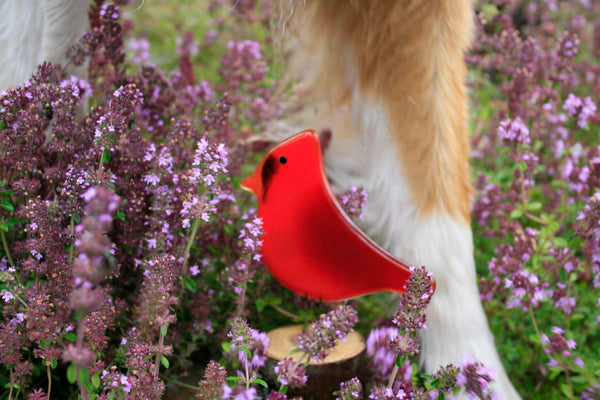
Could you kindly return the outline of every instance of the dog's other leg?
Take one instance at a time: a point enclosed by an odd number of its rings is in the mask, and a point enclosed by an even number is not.
[[[436,275],[437,288],[428,311],[428,329],[421,334],[422,342],[421,362],[426,372],[432,372],[449,363],[459,364],[466,354],[496,370],[496,383],[494,387],[502,399],[519,399],[508,378],[498,355],[479,296],[474,262],[470,215],[472,191],[469,172],[468,115],[465,83],[466,69],[463,58],[472,37],[473,17],[470,0],[341,0],[313,1],[298,1],[291,25],[295,31],[296,65],[304,76],[307,98],[315,102],[317,111],[303,122],[321,124],[315,128],[332,127],[333,137],[327,156],[328,171],[341,189],[353,184],[364,185],[370,195],[365,214],[365,229],[395,254],[416,265],[424,265]]]
[[[4,50],[0,60],[0,89],[4,89],[21,84],[32,75],[44,60],[67,68],[67,72],[86,79],[87,64],[80,66],[68,65],[65,55],[68,48],[78,40],[89,27],[88,13],[90,5],[90,0],[3,0],[0,4],[0,12],[3,17],[0,21],[0,48]]]

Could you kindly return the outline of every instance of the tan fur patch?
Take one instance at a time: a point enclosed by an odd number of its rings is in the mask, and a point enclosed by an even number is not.
[[[465,85],[466,73],[463,56],[470,43],[473,27],[473,18],[470,0],[308,0],[297,2],[290,28],[295,32],[293,47],[296,66],[300,67],[304,87],[302,100],[319,103],[318,118],[337,120],[332,128],[335,138],[355,134],[350,125],[348,113],[339,113],[350,104],[351,94],[356,82],[367,99],[384,106],[390,118],[391,133],[411,189],[412,200],[424,216],[437,211],[444,212],[465,223],[469,222],[472,190],[469,172],[469,149],[467,133],[468,110]]]

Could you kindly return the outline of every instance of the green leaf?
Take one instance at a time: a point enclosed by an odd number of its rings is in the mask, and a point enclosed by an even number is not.
[[[108,397],[108,400],[113,400],[115,396],[115,392],[111,392]]]
[[[549,380],[551,381],[555,379],[559,375],[563,372],[562,369],[554,368],[552,368],[549,376]]]
[[[4,200],[0,202],[0,206],[6,210],[7,211],[12,213],[13,211],[14,213],[14,207],[11,202],[7,200]]]
[[[395,363],[398,367],[402,367],[406,359],[406,357],[396,357]]]
[[[77,379],[76,374],[76,366],[74,362],[71,362],[67,369],[67,379],[69,383],[73,384],[75,383]]]
[[[53,358],[50,361],[50,365],[52,369],[55,369],[57,366],[57,359]]]
[[[72,342],[76,342],[77,338],[75,333],[73,332],[67,332],[69,333],[65,334],[65,339]]]
[[[160,333],[163,337],[167,335],[168,327],[167,325],[162,325],[160,328]]]
[[[522,210],[520,209],[515,209],[511,211],[510,216],[511,219],[516,219],[520,218],[523,214]]]
[[[569,241],[569,245],[568,247],[572,249],[577,249],[581,247],[582,243],[581,238],[577,236],[573,236]]]
[[[267,304],[265,300],[262,299],[258,299],[255,301],[255,305],[258,311],[261,312],[263,311]]]
[[[80,368],[79,371],[79,378],[81,383],[85,385],[89,380],[89,370],[86,368]]]
[[[110,161],[111,155],[110,157],[110,152],[107,150],[103,150],[102,156],[102,160],[104,163],[108,163]]]
[[[571,381],[574,383],[583,384],[587,382],[587,378],[585,376],[579,375],[575,375],[571,377]]]
[[[527,204],[527,209],[530,211],[537,211],[541,209],[542,207],[542,206],[541,202],[532,202]]]
[[[231,351],[231,343],[227,342],[222,342],[221,345],[225,353],[230,353]]]
[[[121,219],[121,220],[125,221],[126,217],[124,211],[120,210],[117,210],[115,214],[115,216],[117,219]]]
[[[164,356],[161,356],[160,360],[162,365],[166,368],[168,369],[170,364],[169,363],[168,359]]]
[[[252,383],[256,383],[266,388],[268,388],[268,384],[263,380],[258,378],[252,381]]]
[[[5,130],[7,127],[7,125],[5,121],[4,120],[0,120],[0,130]]]
[[[573,396],[571,388],[568,384],[564,383],[561,383],[560,386],[562,393],[569,398],[573,398]]]
[[[192,292],[196,292],[197,290],[197,286],[194,280],[190,278],[186,278],[185,280],[184,278],[184,284],[188,290],[189,290]]]
[[[0,229],[4,231],[5,232],[9,232],[9,227],[8,223],[4,222],[5,223],[0,224]]]
[[[100,379],[97,373],[96,375],[92,376],[91,382],[92,380],[92,386],[95,388],[99,388],[100,386]]]
[[[245,382],[245,380],[239,377],[231,376],[226,378],[227,381],[232,381]]]

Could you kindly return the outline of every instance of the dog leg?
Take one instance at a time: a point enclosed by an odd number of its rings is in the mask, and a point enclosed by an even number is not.
[[[307,2],[295,25],[301,55],[295,65],[302,66],[309,99],[318,103],[320,112],[315,113],[315,121],[335,120],[331,147],[327,154],[328,171],[339,188],[346,188],[353,183],[364,186],[370,194],[364,225],[369,234],[398,256],[416,265],[424,265],[435,274],[437,288],[428,311],[428,329],[422,332],[421,366],[429,373],[449,363],[459,364],[466,354],[496,370],[496,382],[494,388],[503,400],[519,398],[508,378],[498,355],[479,296],[474,262],[470,215],[472,192],[469,171],[468,116],[465,82],[466,70],[463,58],[471,40],[473,25],[471,2],[467,0],[418,1],[414,0],[346,1]],[[335,111],[347,109],[340,117]]]
[[[38,65],[44,61],[63,66],[67,65],[65,54],[68,48],[78,40],[89,27],[88,11],[90,4],[89,0],[40,0],[36,1],[4,0],[0,4],[0,14],[4,16],[0,21],[0,47],[3,51],[3,55],[0,59],[0,89],[4,89],[21,84],[35,72]],[[78,67],[68,65],[67,72],[85,79],[87,75],[87,64]]]

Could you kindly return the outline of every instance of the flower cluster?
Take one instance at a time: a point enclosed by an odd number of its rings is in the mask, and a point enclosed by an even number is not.
[[[487,265],[489,273],[481,278],[481,295],[489,310],[498,311],[491,321],[507,321],[506,313],[517,318],[525,317],[526,324],[510,325],[512,339],[529,335],[536,338],[542,356],[513,376],[526,375],[546,379],[548,373],[546,354],[560,382],[573,397],[594,386],[595,380],[581,373],[582,365],[589,366],[592,357],[561,356],[563,347],[570,353],[564,337],[580,338],[575,332],[587,331],[588,324],[598,321],[597,264],[600,254],[595,232],[600,215],[594,212],[596,194],[600,188],[599,149],[596,139],[599,119],[597,107],[600,71],[597,65],[596,41],[585,30],[589,23],[596,34],[598,2],[574,2],[564,9],[549,1],[529,1],[521,3],[494,2],[495,13],[481,8],[476,20],[478,31],[474,47],[468,58],[474,75],[471,83],[475,89],[490,94],[493,104],[475,105],[475,115],[490,112],[487,117],[476,117],[473,144],[478,193],[472,213],[476,222],[474,233],[485,255],[477,261]],[[539,326],[569,327],[564,332],[545,335]],[[531,388],[527,391],[539,393],[542,398],[551,396],[549,388]],[[491,83],[495,87],[489,91],[480,86]]]
[[[541,343],[544,347],[544,351],[549,357],[549,362],[546,364],[551,367],[560,367],[567,370],[570,368],[568,363],[565,362],[566,359],[572,357],[571,351],[576,349],[577,345],[574,339],[568,339],[564,337],[565,331],[559,327],[555,326],[551,328],[552,335],[550,337],[546,334],[542,334],[541,339]],[[575,358],[573,361],[577,366],[582,367],[586,366],[580,358]]]
[[[340,204],[346,213],[352,217],[363,219],[363,215],[362,212],[365,206],[368,199],[368,194],[366,190],[352,185],[348,191],[340,195],[336,196]]]
[[[392,370],[397,356],[395,352],[390,349],[390,345],[394,340],[398,338],[398,329],[395,327],[382,327],[371,330],[366,340],[367,354],[371,359],[370,363],[375,372],[381,375],[381,380],[387,379]]]
[[[306,384],[308,377],[307,377],[304,365],[289,358],[284,358],[278,362],[274,368],[274,371],[277,376],[277,380],[283,385],[288,386],[291,388],[300,388]]]
[[[236,317],[231,322],[229,331],[227,335],[231,340],[231,351],[239,361],[246,368],[250,368],[253,370],[257,370],[265,364],[266,360],[265,352],[269,344],[269,337],[264,333],[249,327],[246,320],[240,317]]]
[[[456,376],[456,381],[458,385],[464,389],[469,397],[473,399],[491,400],[497,398],[489,386],[489,383],[494,381],[495,375],[495,371],[485,367],[481,363],[474,361],[470,356],[465,356],[460,367],[460,370]]]
[[[298,348],[307,354],[309,358],[315,361],[323,360],[327,355],[328,351],[334,347],[338,340],[344,340],[353,328],[358,320],[357,312],[350,305],[340,305],[338,308],[320,316],[319,320],[314,322],[297,336],[297,344]]]
[[[241,257],[231,266],[226,268],[225,271],[228,281],[234,287],[234,291],[238,296],[238,309],[242,310],[246,305],[247,298],[244,294],[247,289],[247,283],[254,277],[257,267],[261,265],[262,256],[260,252],[262,245],[262,237],[263,233],[262,224],[262,219],[250,215],[244,216],[245,223],[240,231],[238,238],[240,239]]]
[[[425,267],[411,267],[411,275],[405,286],[408,291],[400,296],[399,308],[394,315],[393,322],[402,330],[406,332],[414,332],[420,329],[426,329],[426,309],[430,302],[434,291],[432,273],[426,270]],[[406,349],[412,351],[413,346],[406,342],[400,341],[404,344],[398,347],[406,347]]]
[[[77,66],[90,59],[89,81],[65,76],[60,68],[46,63],[23,85],[0,92],[0,229],[3,238],[0,253],[0,372],[14,396],[61,397],[104,398],[114,397],[159,399],[167,388],[160,373],[175,373],[169,361],[176,354],[178,368],[192,366],[191,355],[203,345],[214,359],[220,357],[219,335],[208,335],[216,326],[224,326],[235,310],[230,300],[238,295],[222,287],[224,267],[238,260],[258,261],[259,250],[246,240],[261,236],[242,219],[248,205],[239,205],[231,177],[245,160],[247,150],[230,123],[231,101],[216,89],[223,80],[217,71],[213,77],[198,82],[184,59],[178,72],[166,73],[147,60],[147,42],[138,41],[141,59],[125,62],[124,34],[132,33],[133,21],[121,22],[122,12],[114,2],[99,2],[91,12],[91,29],[68,53]],[[268,86],[263,80],[267,66],[256,59],[257,75],[248,78],[267,96]],[[229,56],[227,74],[237,74],[236,68],[243,68],[235,57],[250,59],[252,55],[245,50]],[[181,58],[195,55],[192,47],[184,42]],[[70,384],[56,387],[53,373],[68,375],[57,379]],[[252,89],[245,86],[243,96],[253,96]],[[261,351],[255,351],[254,364],[262,357]],[[227,297],[216,312],[219,296]],[[232,110],[242,116],[242,105]],[[250,305],[256,294],[248,293]],[[86,101],[93,106],[86,114]],[[262,335],[257,341],[266,347]],[[247,237],[237,238],[243,230]],[[236,147],[232,158],[230,146]],[[233,97],[240,92],[232,88]]]
[[[339,392],[337,395],[336,400],[362,400],[362,386],[359,380],[355,377],[348,381],[341,383]]]
[[[225,368],[215,361],[211,360],[207,366],[204,375],[204,379],[199,382],[199,393],[196,397],[200,400],[215,400],[220,399],[223,392],[223,387],[225,386],[226,374]]]

